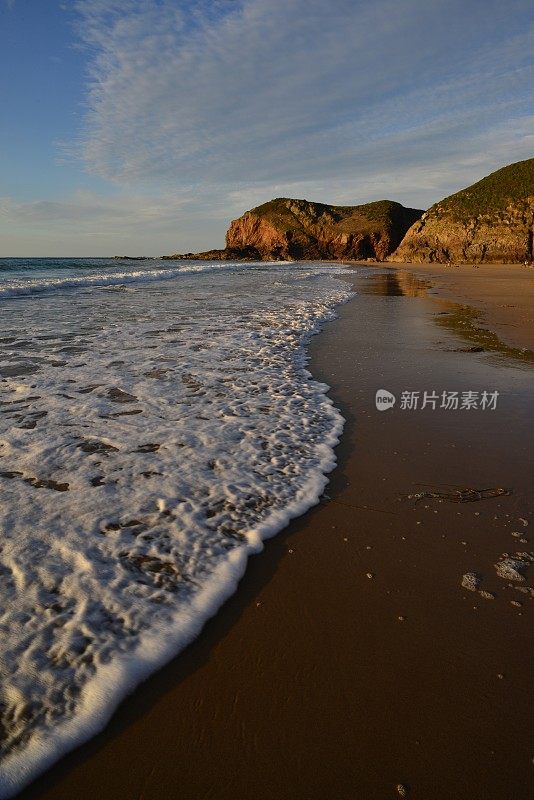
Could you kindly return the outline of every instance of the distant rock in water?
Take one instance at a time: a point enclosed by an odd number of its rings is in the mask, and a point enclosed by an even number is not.
[[[480,181],[432,206],[410,229],[396,251],[388,260],[396,262],[445,262],[450,261],[477,262],[518,263],[533,260],[534,214],[534,158],[503,167]]]
[[[252,248],[245,248],[237,250],[228,248],[224,249],[214,249],[197,253],[190,252],[183,254],[175,254],[166,256],[162,256],[162,260],[258,260],[258,253]]]
[[[226,236],[226,249],[194,254],[190,253],[166,257],[174,259],[203,259],[294,260],[337,259],[356,260],[369,258],[382,261],[398,246],[409,227],[422,215],[423,211],[404,207],[399,203],[385,200],[358,206],[335,206],[287,198],[278,198],[253,209],[231,223]]]

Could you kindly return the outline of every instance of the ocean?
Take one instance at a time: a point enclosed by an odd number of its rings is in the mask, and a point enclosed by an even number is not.
[[[306,343],[350,296],[350,285],[338,277],[347,270],[334,264],[135,261],[96,259],[0,259],[0,714],[0,799],[9,797],[63,754],[102,729],[122,698],[196,636],[204,623],[236,588],[250,554],[260,552],[263,541],[318,501],[335,462],[334,451],[344,421],[326,394],[328,387],[314,380],[306,368]]]

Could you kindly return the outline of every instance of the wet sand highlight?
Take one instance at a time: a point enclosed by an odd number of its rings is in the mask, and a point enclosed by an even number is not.
[[[452,265],[448,267],[442,264],[416,264],[402,265],[395,265],[401,274],[408,272],[417,279],[431,283],[431,295],[451,300],[457,303],[469,305],[480,313],[483,326],[496,333],[504,342],[512,347],[534,349],[534,268],[516,264],[508,264]]]

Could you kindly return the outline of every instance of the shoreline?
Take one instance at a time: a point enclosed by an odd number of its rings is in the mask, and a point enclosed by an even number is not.
[[[99,796],[161,798],[180,791],[190,798],[349,798],[377,799],[394,795],[397,782],[411,786],[410,798],[489,800],[530,797],[528,743],[523,741],[523,695],[527,674],[517,657],[527,646],[527,600],[491,575],[493,562],[515,543],[509,533],[520,517],[533,524],[528,504],[527,385],[524,368],[484,353],[454,353],[457,336],[434,325],[438,301],[429,296],[380,293],[373,284],[378,266],[386,274],[402,265],[365,265],[353,280],[361,294],[339,309],[339,319],[327,324],[309,348],[313,377],[331,384],[331,395],[347,422],[324,500],[267,543],[264,553],[251,560],[238,590],[190,647],[125,701],[104,733],[64,759],[20,797],[66,798]],[[512,386],[510,405],[491,417],[455,416],[453,430],[448,412],[375,412],[375,389],[480,387],[490,385]],[[429,482],[514,484],[514,495],[468,505],[427,503],[423,506],[400,501],[423,478]],[[485,585],[497,595],[493,603],[460,589],[461,573],[478,568],[487,573]],[[510,604],[518,596],[521,608]]]
[[[436,262],[385,262],[342,259],[316,259],[313,263],[332,263],[373,270],[390,270],[425,277],[430,282],[427,288],[432,295],[459,304],[465,303],[481,313],[484,328],[484,318],[488,316],[487,327],[511,346],[534,350],[534,272],[519,263],[506,264],[500,263],[460,263],[449,266]],[[164,256],[160,260],[207,260],[212,259],[215,252],[225,252],[212,250],[205,254],[185,254],[180,257]],[[229,256],[218,260],[236,260],[246,263],[257,260],[250,257],[238,258]],[[276,260],[266,260],[266,264],[277,264]],[[481,288],[478,284],[483,281],[486,285]],[[306,263],[306,260],[299,261],[294,263]]]

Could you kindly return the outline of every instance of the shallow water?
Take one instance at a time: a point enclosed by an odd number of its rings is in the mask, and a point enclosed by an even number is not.
[[[335,279],[341,268],[334,265],[250,264],[79,261],[31,262],[0,260],[0,571],[1,575],[0,668],[2,673],[0,797],[7,797],[66,751],[101,728],[124,695],[195,636],[205,620],[235,588],[250,553],[260,550],[262,541],[317,501],[324,487],[343,420],[325,394],[327,387],[313,380],[306,370],[305,342],[350,294],[349,284]]]

